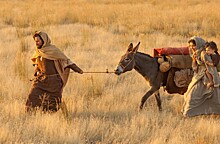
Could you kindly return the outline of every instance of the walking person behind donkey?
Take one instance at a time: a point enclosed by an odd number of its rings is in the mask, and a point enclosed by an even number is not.
[[[83,71],[75,64],[62,52],[54,45],[51,44],[51,40],[45,32],[40,31],[35,33],[33,37],[36,44],[36,48],[35,53],[32,59],[31,59],[35,68],[34,74],[35,78],[31,89],[26,102],[26,111],[28,112],[39,108],[43,110],[44,111],[50,111],[55,112],[59,110],[62,101],[62,92],[64,87],[67,82],[70,70],[71,69],[76,72],[83,74]]]
[[[220,114],[220,91],[219,87],[216,87],[208,88],[206,83],[208,80],[206,72],[208,69],[208,71],[213,70],[213,75],[214,73],[213,79],[218,78],[218,74],[216,68],[207,64],[206,65],[207,60],[212,63],[210,56],[206,53],[205,48],[205,44],[206,42],[202,38],[194,36],[188,41],[189,47],[190,56],[192,57],[192,68],[194,72],[192,80],[190,83],[186,92],[184,95],[184,102],[182,110],[182,112],[185,117],[189,117],[201,115],[216,114]]]

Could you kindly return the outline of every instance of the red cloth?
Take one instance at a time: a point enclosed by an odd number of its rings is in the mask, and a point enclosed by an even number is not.
[[[189,51],[188,47],[180,47],[176,48],[172,47],[168,47],[164,48],[155,48],[154,51],[154,57],[157,57],[163,55],[189,55]]]

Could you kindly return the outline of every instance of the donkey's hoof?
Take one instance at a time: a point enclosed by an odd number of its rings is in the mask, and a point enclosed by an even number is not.
[[[141,105],[139,108],[140,111],[143,110],[143,106]]]

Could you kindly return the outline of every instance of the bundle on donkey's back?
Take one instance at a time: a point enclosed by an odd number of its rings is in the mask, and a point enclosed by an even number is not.
[[[122,56],[115,70],[115,74],[119,75],[128,71],[134,69],[144,77],[149,83],[151,87],[142,98],[140,106],[140,109],[142,109],[146,100],[152,95],[154,94],[156,99],[159,110],[162,110],[159,90],[161,86],[164,86],[168,93],[176,93],[183,94],[186,90],[192,75],[191,66],[191,59],[188,54],[189,54],[188,48],[179,48],[181,49],[173,48],[174,51],[182,50],[177,53],[164,53],[161,52],[165,50],[163,47],[160,52],[159,49],[155,49],[158,55],[153,57],[149,55],[144,53],[138,52],[138,47],[139,49],[140,41],[134,48],[132,42],[128,47],[126,53]],[[172,48],[167,48],[167,52]],[[187,77],[182,77],[186,75],[187,73]]]
[[[192,60],[189,54],[189,50],[188,47],[184,47],[174,48],[168,47],[166,48],[155,48],[154,51],[154,57],[157,57],[158,59],[159,66],[159,70],[164,73],[164,76],[162,84],[168,93],[173,94],[171,93],[175,93],[184,94],[185,93],[189,84],[191,80],[193,75],[192,66]]]

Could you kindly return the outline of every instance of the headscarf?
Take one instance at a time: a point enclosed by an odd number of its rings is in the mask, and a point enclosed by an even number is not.
[[[203,64],[202,60],[201,59],[201,53],[204,49],[206,41],[203,39],[199,37],[195,36],[193,36],[193,38],[192,36],[188,42],[192,40],[194,40],[196,45],[196,51],[193,51],[190,47],[189,49],[189,53],[192,58],[194,54],[196,58],[196,63],[194,63],[193,61],[192,66],[195,71],[197,69],[197,65],[199,65]]]
[[[47,33],[40,31],[39,31],[35,33],[34,37],[35,39],[36,34],[40,36],[44,42],[42,47],[40,49],[38,48],[35,49],[35,52],[32,58],[31,59],[35,64],[36,62],[36,60],[39,56],[50,60],[54,60],[54,63],[57,70],[59,74],[60,75],[63,82],[63,88],[67,82],[70,70],[69,68],[65,68],[73,63],[69,58],[54,45],[51,44],[51,41]]]
[[[190,47],[189,49],[189,53],[191,57],[195,54],[197,54],[195,55],[199,57],[202,50],[203,52],[205,45],[206,41],[203,39],[199,37],[195,36],[194,36],[192,37],[191,37],[189,41],[194,40],[196,45],[196,51],[194,52]]]
[[[35,59],[39,56],[52,60],[65,60],[69,59],[62,53],[64,52],[59,51],[61,50],[56,47],[56,46],[51,44],[51,41],[47,34],[44,32],[38,31],[40,32],[36,32],[35,35],[38,34],[42,39],[44,43],[43,44],[42,48],[36,48],[35,53],[33,56],[32,60],[35,61]]]

